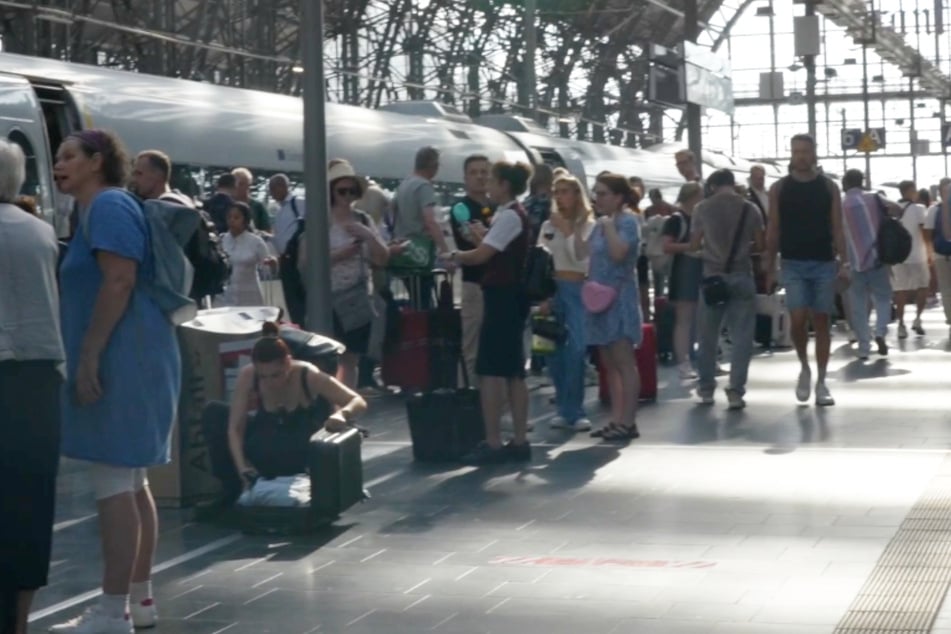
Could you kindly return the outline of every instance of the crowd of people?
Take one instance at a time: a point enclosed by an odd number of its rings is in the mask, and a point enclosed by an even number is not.
[[[464,193],[448,209],[449,234],[443,231],[435,185],[441,156],[432,146],[419,149],[411,173],[390,198],[345,159],[328,164],[333,336],[347,346],[335,377],[294,359],[270,323],[238,380],[228,417],[213,446],[215,471],[233,498],[259,476],[300,469],[304,442],[317,428],[340,429],[368,407],[356,390],[361,357],[381,358],[373,343],[380,317],[380,294],[408,270],[461,269],[461,360],[480,393],[486,440],[464,459],[476,465],[529,461],[527,372],[530,366],[524,343],[531,306],[524,279],[533,245],[543,245],[552,256],[555,293],[533,308],[562,330],[546,363],[555,391],[552,427],[588,432],[608,443],[638,439],[638,351],[647,322],[660,323],[664,296],[672,303],[672,351],[681,379],[695,382],[699,404],[713,405],[719,377],[724,375],[728,409],[744,409],[757,317],[757,297],[774,296],[780,279],[794,347],[801,364],[794,396],[822,407],[836,404],[826,381],[833,321],[840,305],[857,342],[857,358],[887,354],[886,329],[896,319],[900,339],[909,336],[904,310],[912,303],[911,333],[925,335],[921,320],[935,278],[951,324],[951,239],[945,238],[951,180],[940,183],[940,202],[928,208],[913,182],[903,182],[898,204],[865,189],[861,171],[848,170],[839,189],[817,166],[815,141],[805,134],[792,137],[789,175],[767,187],[763,168],[753,168],[748,188],[738,184],[731,170],[717,170],[703,182],[694,154],[681,150],[674,159],[685,180],[673,204],[651,189],[635,176],[601,172],[590,186],[567,170],[469,156],[464,163]],[[242,306],[266,303],[260,279],[278,273],[291,322],[305,324],[306,200],[295,195],[287,175],[273,175],[268,183],[274,214],[251,195],[252,173],[243,167],[218,177],[215,193],[201,205],[170,187],[171,158],[153,149],[129,160],[119,139],[105,130],[86,130],[68,136],[57,151],[54,173],[57,187],[78,203],[74,231],[64,254],[53,233],[17,196],[25,176],[25,157],[16,145],[0,140],[0,255],[18,263],[0,282],[0,409],[13,415],[0,429],[0,508],[8,519],[0,530],[2,632],[24,634],[32,593],[46,582],[59,455],[87,462],[100,518],[104,567],[101,599],[80,616],[51,629],[55,632],[124,634],[156,623],[150,579],[159,523],[145,470],[169,460],[168,443],[181,388],[181,362],[173,325],[141,284],[154,275],[144,200],[194,208],[202,227],[183,250],[195,262],[220,248],[230,262],[226,280],[206,280],[197,265],[192,295],[196,302]],[[611,405],[607,422],[595,430],[584,406],[586,367],[592,350],[603,368]],[[913,238],[906,260],[888,268],[878,254],[880,226],[889,215],[899,220]],[[413,303],[427,309],[433,298],[432,277],[424,273],[407,286]],[[500,420],[510,411],[515,435],[506,443]],[[815,376],[807,348],[811,332],[815,338]],[[659,248],[646,248],[650,233],[659,235]],[[868,325],[872,307],[877,314],[874,330]]]

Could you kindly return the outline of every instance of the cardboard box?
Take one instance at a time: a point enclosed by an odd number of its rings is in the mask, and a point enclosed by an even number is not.
[[[159,506],[183,507],[214,499],[220,491],[220,482],[213,476],[201,425],[201,414],[208,401],[229,401],[239,369],[250,362],[251,349],[260,336],[263,322],[278,319],[279,309],[266,307],[238,307],[201,310],[196,318],[179,326],[178,335],[183,367],[183,381],[179,412],[179,423],[174,429],[171,441],[171,464],[149,469],[150,487]]]

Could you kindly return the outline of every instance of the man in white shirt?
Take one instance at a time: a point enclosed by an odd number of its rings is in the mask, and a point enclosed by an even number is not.
[[[269,193],[280,206],[274,217],[273,228],[274,232],[272,241],[279,255],[280,267],[280,274],[285,301],[291,322],[303,326],[306,318],[306,297],[304,281],[297,264],[306,214],[306,202],[290,193],[290,179],[284,174],[275,174],[269,181]]]
[[[905,180],[898,185],[902,197],[899,202],[903,210],[900,219],[903,225],[909,232],[912,238],[911,252],[905,262],[892,266],[892,284],[897,311],[899,338],[907,338],[908,333],[904,320],[905,303],[914,302],[917,308],[916,315],[911,328],[918,336],[925,335],[921,322],[921,315],[925,308],[930,277],[928,264],[930,255],[925,233],[926,211],[924,207],[917,203],[918,191],[914,182]]]

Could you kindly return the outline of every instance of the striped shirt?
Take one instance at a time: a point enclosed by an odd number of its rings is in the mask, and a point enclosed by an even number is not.
[[[880,220],[884,212],[884,204],[875,193],[867,192],[855,186],[844,194],[842,206],[843,218],[843,228],[850,263],[852,270],[858,272],[870,270],[878,266],[877,238]]]

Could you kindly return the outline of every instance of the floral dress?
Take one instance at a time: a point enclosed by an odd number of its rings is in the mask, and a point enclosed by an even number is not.
[[[586,311],[585,326],[587,345],[608,345],[625,337],[635,345],[640,344],[642,337],[642,323],[636,269],[639,254],[640,236],[639,224],[634,214],[625,211],[614,219],[618,234],[630,247],[623,261],[616,263],[609,255],[607,238],[600,223],[595,227],[590,239],[590,259],[588,279],[618,289],[618,295],[611,307],[598,315]]]

